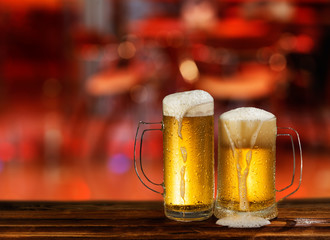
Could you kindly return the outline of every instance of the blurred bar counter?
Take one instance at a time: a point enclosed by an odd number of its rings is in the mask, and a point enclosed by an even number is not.
[[[19,238],[26,239],[71,239],[75,238],[88,239],[330,239],[330,199],[296,199],[282,201],[279,205],[279,214],[277,218],[271,221],[270,225],[261,228],[249,229],[234,229],[216,225],[216,218],[212,217],[206,221],[185,223],[169,220],[164,215],[161,201],[131,201],[125,202],[115,201],[80,201],[74,202],[54,201],[0,201],[0,239],[15,239]]]

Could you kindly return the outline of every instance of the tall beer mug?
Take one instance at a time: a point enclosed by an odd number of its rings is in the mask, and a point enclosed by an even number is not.
[[[179,221],[200,221],[208,218],[213,215],[214,195],[214,101],[210,94],[201,90],[196,90],[170,94],[163,99],[163,120],[159,129],[147,129],[142,132],[139,155],[140,161],[136,160],[136,147],[139,129],[142,124],[149,124],[151,123],[140,122],[136,134],[134,149],[134,160],[136,172],[140,180],[146,187],[155,192],[162,194],[164,198],[164,208],[165,214],[168,218]],[[142,167],[141,154],[143,136],[145,132],[152,130],[161,130],[163,133],[163,151],[164,173],[164,182],[160,185],[164,188],[162,193],[150,187],[154,183],[146,176]]]
[[[275,182],[276,136],[287,136],[291,137],[293,152],[294,164],[292,180],[291,184],[280,191],[285,190],[293,186],[295,170],[295,154],[293,138],[290,134],[277,134],[276,118],[273,114],[263,110],[255,108],[238,108],[222,114],[219,118],[218,169],[218,177],[217,194],[215,206],[215,217],[222,218],[232,216],[242,216],[246,213],[250,216],[272,219],[276,217],[278,213],[277,208]],[[298,140],[300,155],[300,177],[298,187],[288,194],[286,197],[290,196],[298,190],[301,184],[302,168],[302,156],[300,140],[297,132],[291,128],[285,128],[295,132]]]

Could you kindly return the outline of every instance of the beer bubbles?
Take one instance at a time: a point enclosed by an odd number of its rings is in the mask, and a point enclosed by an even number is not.
[[[219,134],[218,179],[217,198],[215,208],[215,215],[219,218],[228,217],[229,214],[236,217],[243,216],[250,216],[271,219],[277,216],[276,202],[275,197],[275,149],[277,129],[276,124],[276,118],[273,114],[261,109],[253,108],[239,108],[226,112],[219,117]]]
[[[202,220],[211,216],[213,212],[214,182],[214,100],[210,94],[201,90],[195,90],[184,92],[176,93],[166,96],[163,100],[163,144],[165,199],[165,212],[166,216],[172,219],[183,221]]]

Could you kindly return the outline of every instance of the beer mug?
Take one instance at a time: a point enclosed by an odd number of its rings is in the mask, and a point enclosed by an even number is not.
[[[136,147],[140,125],[151,123],[140,122],[136,134],[134,149],[134,161],[136,174],[140,180],[146,187],[155,192],[162,194],[164,198],[164,211],[166,216],[171,219],[179,221],[200,221],[208,218],[213,215],[214,195],[214,101],[210,94],[201,90],[196,90],[184,92],[176,93],[166,96],[163,100],[163,119],[159,128],[146,129],[142,132],[140,140],[139,161],[136,158]],[[141,152],[144,132],[152,130],[161,130],[163,133],[163,146],[164,182],[160,184],[156,184],[147,177],[142,167]],[[158,185],[162,186],[161,191],[155,190],[151,185]],[[139,162],[140,168],[137,167]]]
[[[250,216],[260,217],[269,220],[274,218],[278,215],[276,197],[276,191],[282,191],[288,189],[293,186],[295,175],[295,152],[293,138],[291,135],[286,133],[282,134],[277,134],[276,118],[273,114],[263,110],[255,108],[238,108],[222,114],[219,118],[218,164],[218,177],[217,194],[215,206],[215,217],[222,218],[232,216],[242,216],[246,213]],[[293,149],[293,159],[294,163],[293,174],[291,184],[280,190],[275,190],[275,170],[276,148],[276,140],[277,136],[290,136]],[[283,199],[291,195],[297,191],[301,185],[302,171],[302,153],[300,141],[298,133],[293,128],[285,128],[293,131],[297,136],[300,153],[300,177],[298,187],[281,199]]]

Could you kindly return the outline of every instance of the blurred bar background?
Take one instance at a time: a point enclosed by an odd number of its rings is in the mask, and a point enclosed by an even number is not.
[[[223,112],[236,107],[255,106],[272,112],[277,116],[278,126],[290,126],[299,131],[302,142],[304,157],[303,183],[301,188],[293,197],[330,197],[330,130],[329,85],[330,1],[323,0],[118,0],[0,0],[0,200],[79,200],[98,199],[121,200],[158,200],[162,197],[146,189],[139,181],[134,172],[133,155],[134,138],[139,119],[150,122],[162,120],[162,97],[174,92],[195,89],[205,89],[215,98],[215,141],[217,138],[217,118]],[[162,134],[157,132],[146,134],[143,152],[145,172],[156,182],[162,182]],[[292,171],[292,154],[289,139],[280,138],[277,147],[277,188],[289,184]],[[214,152],[217,157],[217,141]]]

